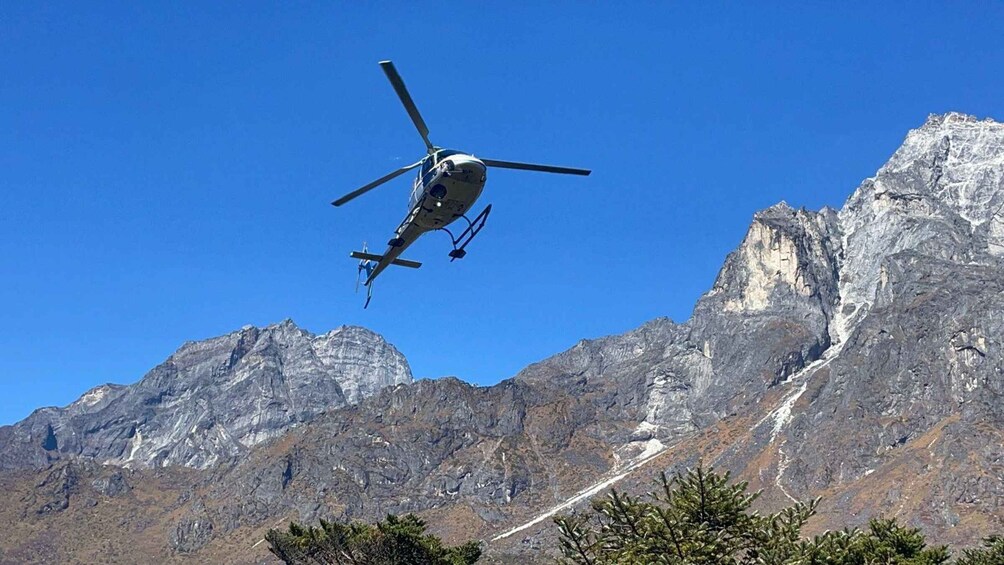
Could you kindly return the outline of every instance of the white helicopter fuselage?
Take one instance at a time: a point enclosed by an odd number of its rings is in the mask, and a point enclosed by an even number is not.
[[[430,156],[420,169],[414,182],[407,215],[395,232],[386,252],[367,278],[367,286],[424,233],[443,228],[465,215],[481,195],[486,181],[486,167],[483,162],[471,155],[453,151],[441,151]]]
[[[409,201],[409,218],[413,223],[427,231],[442,228],[467,213],[479,197],[486,183],[486,167],[480,160],[470,155],[454,153],[440,158],[438,162],[423,174],[424,166],[415,180],[411,197]]]

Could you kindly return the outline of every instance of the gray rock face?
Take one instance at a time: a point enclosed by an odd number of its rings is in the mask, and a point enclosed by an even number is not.
[[[631,406],[647,406],[632,439],[677,446],[681,452],[705,453],[705,462],[727,468],[767,490],[766,500],[779,504],[829,491],[833,499],[823,507],[833,528],[879,514],[897,515],[935,535],[976,540],[982,523],[1004,528],[1004,488],[1000,466],[1004,458],[1004,351],[1004,247],[1004,124],[957,114],[930,117],[922,127],[911,132],[890,161],[857,189],[840,212],[793,210],[783,203],[757,214],[742,244],[727,259],[711,291],[701,298],[691,319],[680,325],[665,324],[656,340],[645,340],[641,330],[587,344],[529,368],[519,378],[566,383],[571,376],[585,379]],[[727,447],[707,435],[713,424],[730,438]],[[749,428],[731,429],[729,421],[745,422]]]
[[[213,538],[214,524],[207,515],[204,506],[198,505],[190,510],[189,515],[178,524],[171,533],[169,540],[170,548],[182,554],[194,552],[203,547]]]
[[[788,397],[793,413],[778,419],[774,434],[781,446],[766,446],[779,452],[778,486],[798,496],[836,485],[865,489],[860,483],[874,484],[905,455],[928,463],[912,474],[904,487],[927,493],[925,497],[902,492],[889,500],[891,509],[928,516],[924,525],[940,530],[958,525],[958,515],[973,508],[936,512],[957,499],[946,500],[944,489],[963,479],[972,482],[964,498],[979,499],[979,508],[996,516],[1004,516],[1004,482],[980,478],[1001,475],[1004,392],[1004,264],[1000,239],[1004,210],[1004,124],[957,114],[930,117],[923,127],[912,131],[892,159],[856,191],[839,214],[843,251],[839,258],[839,342],[823,364],[794,382]]]
[[[805,382],[812,395],[811,403],[799,404],[786,429],[785,455],[791,462],[781,480],[795,497],[835,484],[849,484],[870,474],[906,451],[910,444],[929,433],[925,444],[931,444],[924,456],[933,464],[949,465],[966,461],[979,476],[997,476],[1004,453],[999,434],[1004,431],[1004,356],[1000,350],[1004,329],[1004,270],[1000,266],[968,265],[960,270],[956,264],[905,250],[883,261],[883,278],[868,315],[855,327],[846,347],[818,374],[805,374]],[[1004,517],[1004,483],[998,480],[981,497],[985,507]],[[975,449],[972,440],[979,436],[991,440]],[[833,461],[826,466],[814,463],[821,460]],[[952,482],[950,474],[937,479]],[[835,452],[846,455],[834,461]]]
[[[755,215],[753,223],[739,248],[729,255],[711,291],[700,300],[691,319],[666,334],[673,337],[652,344],[663,349],[660,362],[645,366],[674,365],[664,370],[671,390],[688,390],[687,394],[659,399],[664,386],[653,377],[645,377],[650,413],[677,414],[681,405],[688,406],[696,428],[756,405],[765,395],[817,360],[832,371],[846,364],[847,378],[859,383],[877,375],[887,375],[889,367],[876,366],[871,344],[854,340],[855,332],[893,316],[925,333],[893,340],[900,358],[926,359],[952,377],[947,388],[926,390],[927,402],[941,403],[932,413],[946,410],[945,400],[964,402],[975,394],[991,394],[999,385],[992,374],[1002,355],[993,347],[1003,337],[995,304],[1000,300],[1002,222],[1004,218],[1004,124],[954,113],[930,117],[925,125],[909,133],[903,145],[875,177],[865,180],[840,212],[794,210],[783,203]],[[597,371],[621,383],[640,371],[593,364]],[[929,352],[940,351],[946,340],[963,353],[954,353],[935,364]],[[901,397],[914,398],[909,385],[922,384],[916,376],[891,388]],[[645,421],[669,430],[687,429],[656,415]],[[623,347],[646,348],[639,342],[624,344],[625,336],[611,339]],[[919,303],[917,296],[930,292],[929,303]],[[971,376],[978,366],[989,373]],[[692,355],[696,348],[705,359]]]
[[[285,433],[291,426],[308,421],[322,412],[357,402],[386,386],[408,383],[413,379],[404,357],[378,335],[358,327],[343,327],[316,336],[288,321],[264,328],[248,327],[224,336],[187,344],[132,386],[104,385],[93,389],[65,408],[43,408],[14,426],[0,428],[0,468],[42,467],[60,458],[83,457],[117,465],[144,466],[182,465],[201,469],[246,452],[252,446]]]
[[[93,480],[91,484],[94,490],[103,495],[110,497],[116,497],[128,492],[131,488],[122,472],[117,471],[107,475]]]
[[[862,184],[839,213],[843,234],[845,255],[841,270],[841,295],[849,313],[870,306],[880,285],[883,261],[899,252],[909,250],[925,256],[953,262],[961,268],[973,262],[985,262],[1004,255],[1004,124],[954,113],[941,116],[932,115],[921,128],[911,131],[901,147],[876,175]]]
[[[783,203],[757,214],[743,243],[727,259],[711,291],[700,300],[691,319],[680,325],[661,318],[625,335],[582,342],[573,349],[525,369],[515,378],[565,388],[580,380],[588,387],[607,390],[600,398],[608,412],[617,409],[620,416],[639,423],[630,438],[609,438],[615,440],[646,441],[654,437],[664,441],[704,428],[726,416],[748,408],[768,390],[821,356],[831,343],[830,326],[839,298],[837,289],[840,242],[837,215],[831,209],[816,213],[793,209]]]

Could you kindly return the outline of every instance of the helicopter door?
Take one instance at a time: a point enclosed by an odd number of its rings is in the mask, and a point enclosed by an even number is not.
[[[422,165],[418,171],[409,203],[409,209],[414,208],[421,196],[423,192],[422,188],[425,183],[427,175],[433,170],[434,156],[430,155],[423,161]]]
[[[414,208],[418,201],[421,196],[422,190],[422,186],[420,178],[416,178],[414,182],[413,189],[409,199],[409,211]]]

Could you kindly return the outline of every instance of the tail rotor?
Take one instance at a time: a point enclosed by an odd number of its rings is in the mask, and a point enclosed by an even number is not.
[[[357,293],[363,271],[365,272],[368,278],[371,274],[376,266],[375,262],[369,259],[361,259],[358,264],[357,269],[357,277],[355,285],[355,292]],[[372,297],[372,286],[367,284],[367,299],[363,309],[367,307]],[[368,248],[365,241],[362,246],[362,254],[368,254]]]
[[[358,264],[357,269],[357,276],[355,288],[355,292],[358,293],[358,289],[360,282],[362,273],[365,272],[369,276],[375,267],[375,262],[369,259],[361,259]],[[368,250],[366,242],[364,242],[362,246],[362,254],[367,254]]]

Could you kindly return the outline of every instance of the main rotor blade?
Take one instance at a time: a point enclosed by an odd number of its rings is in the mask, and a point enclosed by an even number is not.
[[[479,158],[486,166],[514,169],[556,173],[581,175],[585,176],[590,174],[591,170],[555,166],[514,162]]]
[[[335,206],[340,206],[378,186],[402,174],[419,166],[424,160],[424,159],[402,168],[396,170],[336,200],[331,203]]]
[[[409,93],[401,77],[390,60],[378,62],[381,66],[423,139],[430,154],[435,149],[428,137],[429,131],[425,123]]]

